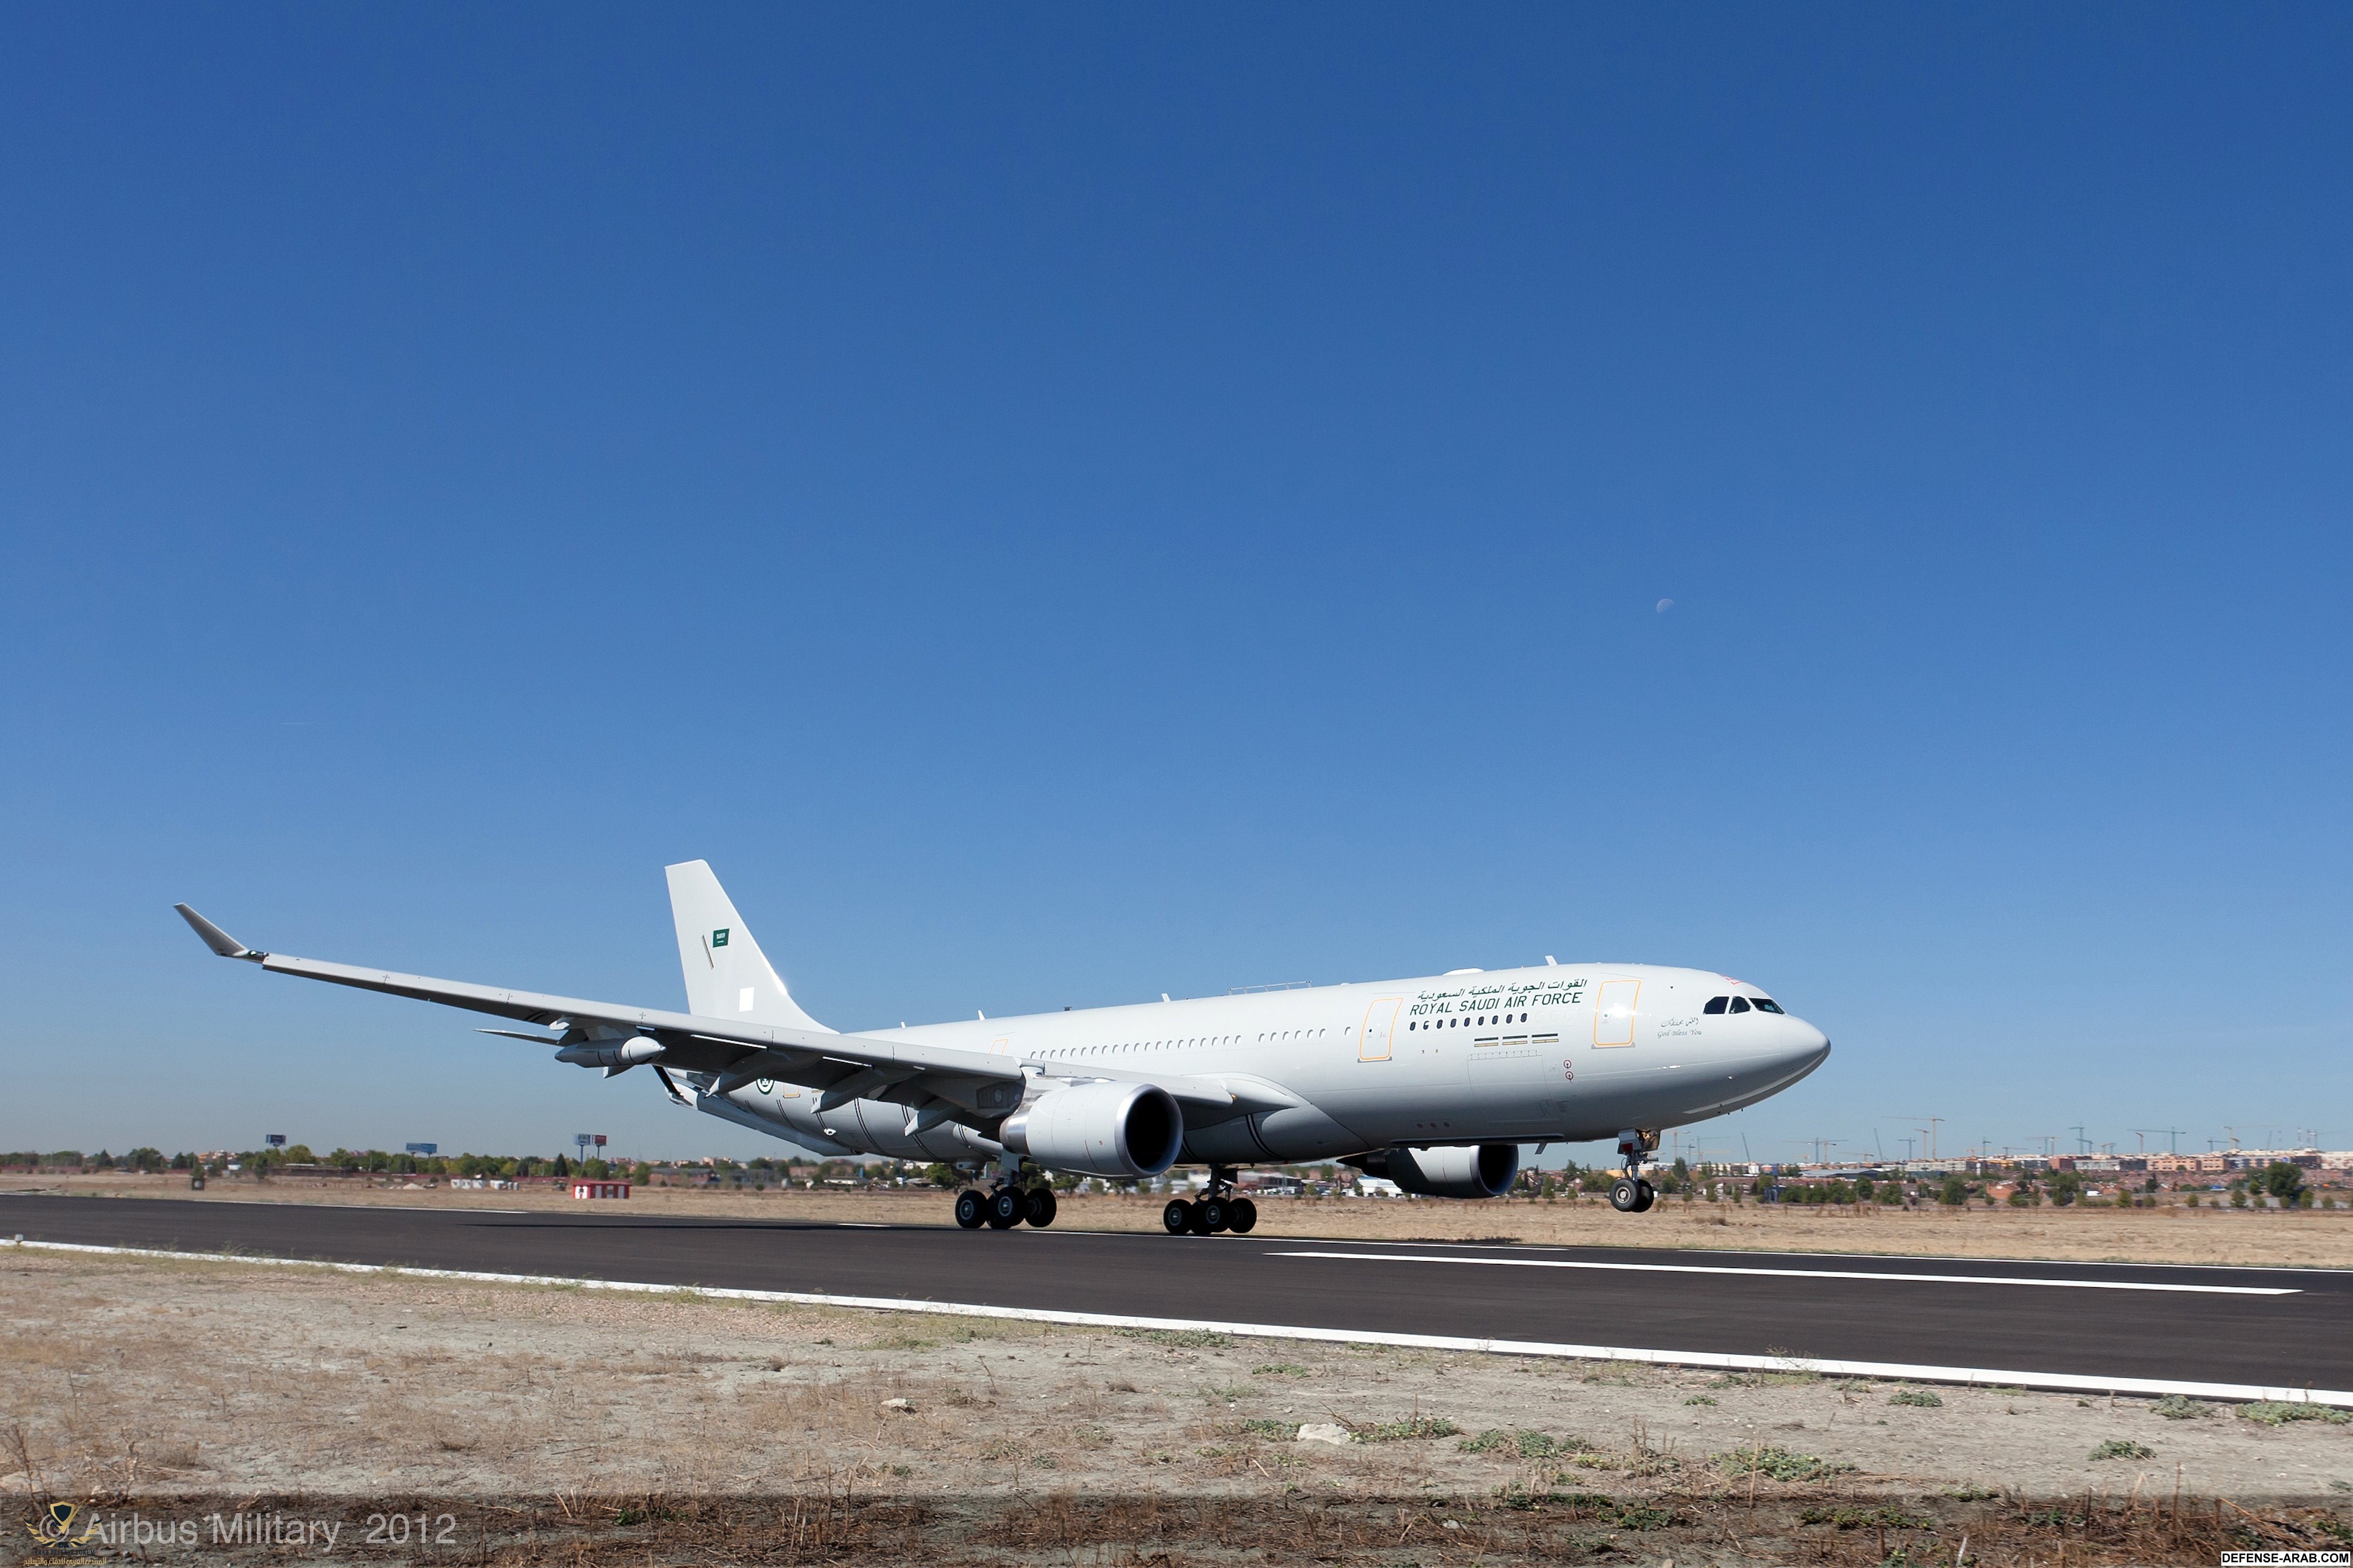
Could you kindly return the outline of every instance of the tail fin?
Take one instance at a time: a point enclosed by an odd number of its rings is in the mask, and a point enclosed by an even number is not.
[[[701,1016],[749,1021],[832,1033],[798,1007],[742,921],[706,861],[695,860],[665,868],[690,1012]]]

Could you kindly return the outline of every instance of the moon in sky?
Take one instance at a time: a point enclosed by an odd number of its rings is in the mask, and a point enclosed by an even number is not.
[[[1662,598],[1657,601],[1655,607],[1656,613],[1664,614],[1673,606],[1674,601],[1671,598]]]

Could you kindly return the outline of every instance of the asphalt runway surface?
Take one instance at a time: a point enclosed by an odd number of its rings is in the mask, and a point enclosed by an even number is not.
[[[0,1237],[666,1285],[754,1289],[1342,1331],[1999,1370],[2063,1375],[2353,1390],[2353,1272],[1805,1254],[1594,1248],[987,1229],[643,1215],[615,1207],[550,1213],[0,1194]]]

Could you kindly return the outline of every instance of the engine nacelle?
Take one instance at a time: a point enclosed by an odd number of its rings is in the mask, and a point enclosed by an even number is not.
[[[1386,1175],[1405,1192],[1450,1198],[1482,1199],[1499,1197],[1508,1191],[1518,1172],[1519,1145],[1513,1143],[1488,1143],[1477,1145],[1418,1148],[1398,1147],[1387,1151]]]
[[[1052,1090],[1004,1121],[997,1137],[1008,1150],[1025,1154],[1047,1168],[1115,1179],[1157,1177],[1175,1162],[1183,1139],[1183,1115],[1173,1097],[1155,1085],[1101,1082]]]

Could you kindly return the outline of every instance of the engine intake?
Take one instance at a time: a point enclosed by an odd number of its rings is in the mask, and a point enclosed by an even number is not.
[[[1050,1091],[1005,1121],[997,1136],[1005,1148],[1027,1155],[1047,1168],[1116,1179],[1157,1177],[1175,1162],[1183,1138],[1183,1115],[1173,1097],[1155,1085],[1105,1082],[1082,1085]]]
[[[1386,1152],[1385,1170],[1372,1173],[1386,1175],[1405,1192],[1441,1197],[1481,1199],[1499,1197],[1508,1191],[1518,1172],[1519,1148],[1515,1143],[1488,1143],[1472,1146],[1394,1147]]]

